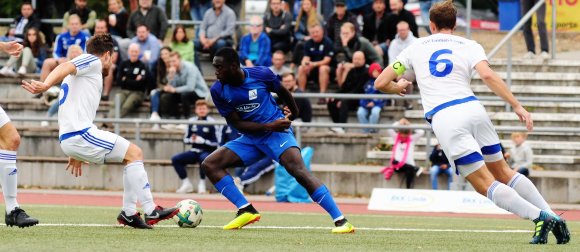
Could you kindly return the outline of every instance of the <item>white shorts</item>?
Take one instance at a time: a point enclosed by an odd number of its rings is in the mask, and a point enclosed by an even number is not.
[[[494,162],[503,159],[499,138],[482,104],[478,101],[472,101],[448,107],[439,111],[433,116],[432,127],[443,150],[453,167],[465,177],[477,170],[486,162]]]
[[[0,105],[0,128],[2,127],[9,122],[10,122],[10,119],[6,113]]]
[[[106,162],[121,162],[123,161],[130,144],[130,142],[122,137],[107,131],[100,130],[94,127],[92,127],[85,132],[80,132],[76,135],[66,139],[62,140],[60,144],[63,151],[67,156],[80,160],[96,164],[103,164]]]

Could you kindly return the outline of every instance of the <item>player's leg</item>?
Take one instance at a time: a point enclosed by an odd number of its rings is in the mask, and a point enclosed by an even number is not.
[[[183,152],[176,155],[171,158],[172,164],[178,176],[181,181],[181,186],[177,189],[176,193],[189,193],[193,192],[193,185],[188,177],[186,169],[186,165],[197,163],[199,156],[198,152],[188,151]]]
[[[213,152],[205,151],[199,153],[199,158],[197,159],[199,163],[199,173],[200,179],[198,185],[198,193],[200,193],[202,194],[207,192],[206,183],[206,175],[204,169],[201,168],[201,163]]]

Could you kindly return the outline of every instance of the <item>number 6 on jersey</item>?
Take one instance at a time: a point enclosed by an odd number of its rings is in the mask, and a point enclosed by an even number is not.
[[[446,54],[452,54],[452,51],[448,49],[442,49],[433,53],[431,57],[430,56],[429,65],[430,72],[433,76],[440,77],[444,77],[451,73],[453,69],[453,63],[451,60],[447,59],[438,59],[441,55]],[[436,68],[439,64],[443,64],[446,66],[440,71]]]

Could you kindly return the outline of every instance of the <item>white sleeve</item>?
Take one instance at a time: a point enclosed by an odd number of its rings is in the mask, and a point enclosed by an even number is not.
[[[414,46],[412,45],[403,50],[396,58],[396,60],[400,62],[405,68],[407,70],[413,70],[411,62],[411,56],[412,48],[414,48]]]
[[[469,53],[465,54],[470,56],[469,59],[470,69],[473,69],[479,62],[483,61],[487,61],[488,59],[482,46],[478,43],[474,43],[473,45],[469,51]]]
[[[98,57],[95,56],[90,54],[83,54],[79,56],[70,61],[70,62],[74,64],[76,68],[76,76],[80,76],[84,75],[88,73],[92,73],[96,72],[101,73],[101,62]]]

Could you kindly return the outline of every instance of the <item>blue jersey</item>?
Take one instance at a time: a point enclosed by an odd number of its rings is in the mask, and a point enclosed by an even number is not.
[[[276,120],[284,118],[284,114],[276,104],[276,102],[270,92],[277,92],[281,87],[279,76],[275,74],[267,67],[251,67],[249,68],[242,68],[246,78],[241,86],[236,86],[222,83],[218,80],[211,88],[211,93],[213,101],[220,114],[224,117],[226,117],[233,112],[237,112],[243,121],[249,121],[263,124],[272,122]]]
[[[56,39],[55,46],[53,53],[53,58],[66,58],[67,56],[68,48],[72,45],[79,45],[84,53],[86,44],[90,38],[90,36],[82,31],[77,34],[73,36],[68,31],[58,35]]]

